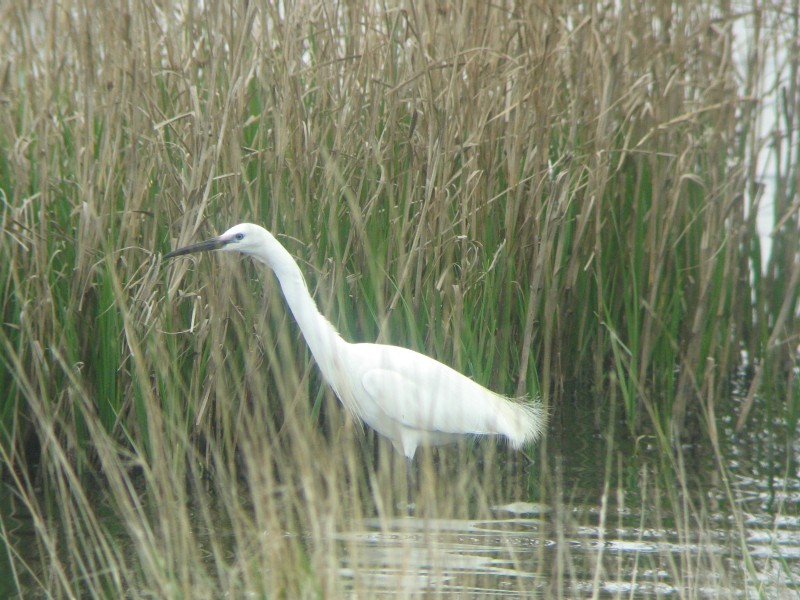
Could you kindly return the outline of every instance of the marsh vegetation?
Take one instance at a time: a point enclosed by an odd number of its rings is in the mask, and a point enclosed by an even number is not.
[[[0,335],[1,591],[41,597],[333,597],[371,595],[378,589],[404,596],[476,592],[510,596],[776,596],[798,586],[796,462],[798,298],[800,60],[797,1],[761,8],[709,2],[273,3],[268,1],[157,3],[13,1],[0,6],[0,157],[2,328]],[[348,340],[388,342],[420,350],[508,396],[541,395],[552,415],[549,436],[522,456],[485,441],[419,454],[416,512],[406,518],[392,450],[349,419],[320,379],[271,275],[257,264],[225,256],[163,264],[163,253],[242,221],[262,223],[296,256],[321,310]],[[756,225],[766,206],[773,216],[768,257]],[[761,127],[765,101],[774,101],[775,126]],[[774,157],[768,183],[762,170],[764,155]]]

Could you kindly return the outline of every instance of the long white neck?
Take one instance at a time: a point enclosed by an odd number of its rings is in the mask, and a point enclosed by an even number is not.
[[[266,264],[273,270],[280,284],[287,303],[324,377],[338,395],[336,370],[334,363],[336,357],[341,356],[342,346],[346,344],[332,324],[321,314],[309,292],[301,270],[292,256],[269,232],[265,250],[252,256]]]

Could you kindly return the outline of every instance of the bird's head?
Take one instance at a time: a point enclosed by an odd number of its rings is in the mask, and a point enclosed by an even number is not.
[[[241,223],[232,227],[220,235],[211,239],[174,250],[168,253],[164,258],[170,258],[191,253],[219,250],[224,251],[235,251],[245,254],[259,256],[274,239],[263,227],[249,223]]]

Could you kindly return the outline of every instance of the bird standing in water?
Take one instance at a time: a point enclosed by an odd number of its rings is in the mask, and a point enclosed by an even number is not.
[[[287,303],[326,381],[347,410],[392,442],[393,446],[410,461],[419,445],[438,445],[450,443],[465,435],[488,435],[504,437],[513,448],[518,449],[537,440],[543,433],[548,418],[539,401],[525,402],[513,400],[491,391],[451,368],[421,353],[397,346],[371,343],[347,343],[319,311],[309,292],[303,276],[295,260],[270,232],[257,225],[242,223],[209,240],[174,250],[165,259],[196,252],[218,250],[249,255],[268,266],[276,275]]]

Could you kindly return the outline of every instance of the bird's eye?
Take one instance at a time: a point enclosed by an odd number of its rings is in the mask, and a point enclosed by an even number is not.
[[[236,241],[240,241],[244,239],[245,235],[245,234],[241,232],[234,234],[234,238]]]

